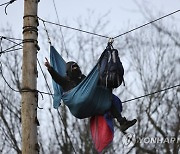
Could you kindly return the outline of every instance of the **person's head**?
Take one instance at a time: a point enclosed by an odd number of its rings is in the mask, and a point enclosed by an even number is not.
[[[74,78],[79,78],[82,74],[80,68],[76,62],[70,61],[71,62],[67,62],[66,65],[66,72],[67,76],[73,79],[73,78],[76,79]]]

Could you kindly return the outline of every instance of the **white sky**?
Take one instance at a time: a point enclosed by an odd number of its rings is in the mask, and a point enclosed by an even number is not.
[[[152,13],[156,15],[160,12],[164,14],[162,15],[168,14],[177,10],[180,9],[180,0],[136,0],[137,1],[130,0],[93,0],[89,1],[81,0],[55,0],[56,6],[58,10],[58,14],[60,18],[61,24],[65,21],[67,22],[69,26],[76,27],[76,19],[81,16],[82,20],[83,19],[87,18],[87,10],[93,10],[95,13],[94,17],[98,18],[98,16],[103,15],[109,11],[111,12],[107,15],[107,20],[109,20],[108,32],[115,31],[119,31],[123,26],[128,25],[128,28],[133,28],[136,26],[142,25],[145,22],[142,14],[139,10],[138,5],[137,7],[136,1],[141,5],[144,5],[151,9]],[[23,8],[23,4],[24,0],[17,0],[11,5],[7,6],[7,15],[5,15],[4,10],[4,6],[0,8],[0,18],[1,16],[0,28],[5,27],[7,24],[12,25],[14,32],[14,37],[18,38],[22,38],[22,34]],[[53,0],[40,0],[38,14],[38,16],[46,20],[53,21],[53,22],[57,21],[53,4]],[[180,16],[180,12],[172,16],[179,20],[178,24],[180,24]],[[1,4],[10,0],[0,0],[0,4]]]

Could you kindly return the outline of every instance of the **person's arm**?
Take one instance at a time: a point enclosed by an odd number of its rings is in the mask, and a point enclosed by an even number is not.
[[[61,76],[58,72],[56,72],[52,66],[50,64],[47,58],[46,59],[45,66],[46,66],[54,81],[61,86],[62,86],[62,88],[66,86],[64,85],[66,85],[68,81],[66,77]]]

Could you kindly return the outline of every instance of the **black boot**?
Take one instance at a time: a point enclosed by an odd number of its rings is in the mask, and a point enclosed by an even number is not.
[[[132,126],[138,121],[135,119],[129,121],[124,117],[120,118],[122,119],[118,119],[118,120],[120,124],[120,129],[123,133],[125,131],[130,127]]]

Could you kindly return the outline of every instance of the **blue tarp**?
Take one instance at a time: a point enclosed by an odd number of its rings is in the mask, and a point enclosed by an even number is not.
[[[56,109],[60,106],[61,98],[66,106],[67,105],[71,113],[76,117],[81,119],[84,118],[90,117],[96,115],[103,114],[110,109],[111,105],[112,97],[111,91],[108,89],[104,87],[100,86],[98,86],[99,74],[99,70],[98,65],[96,65],[84,80],[74,88],[71,90],[65,93],[63,93],[63,91],[60,85],[58,85],[54,80],[53,83],[54,94],[53,101],[53,105]],[[66,74],[66,63],[53,46],[51,46],[50,49],[50,61],[51,65],[61,76],[65,76]]]

